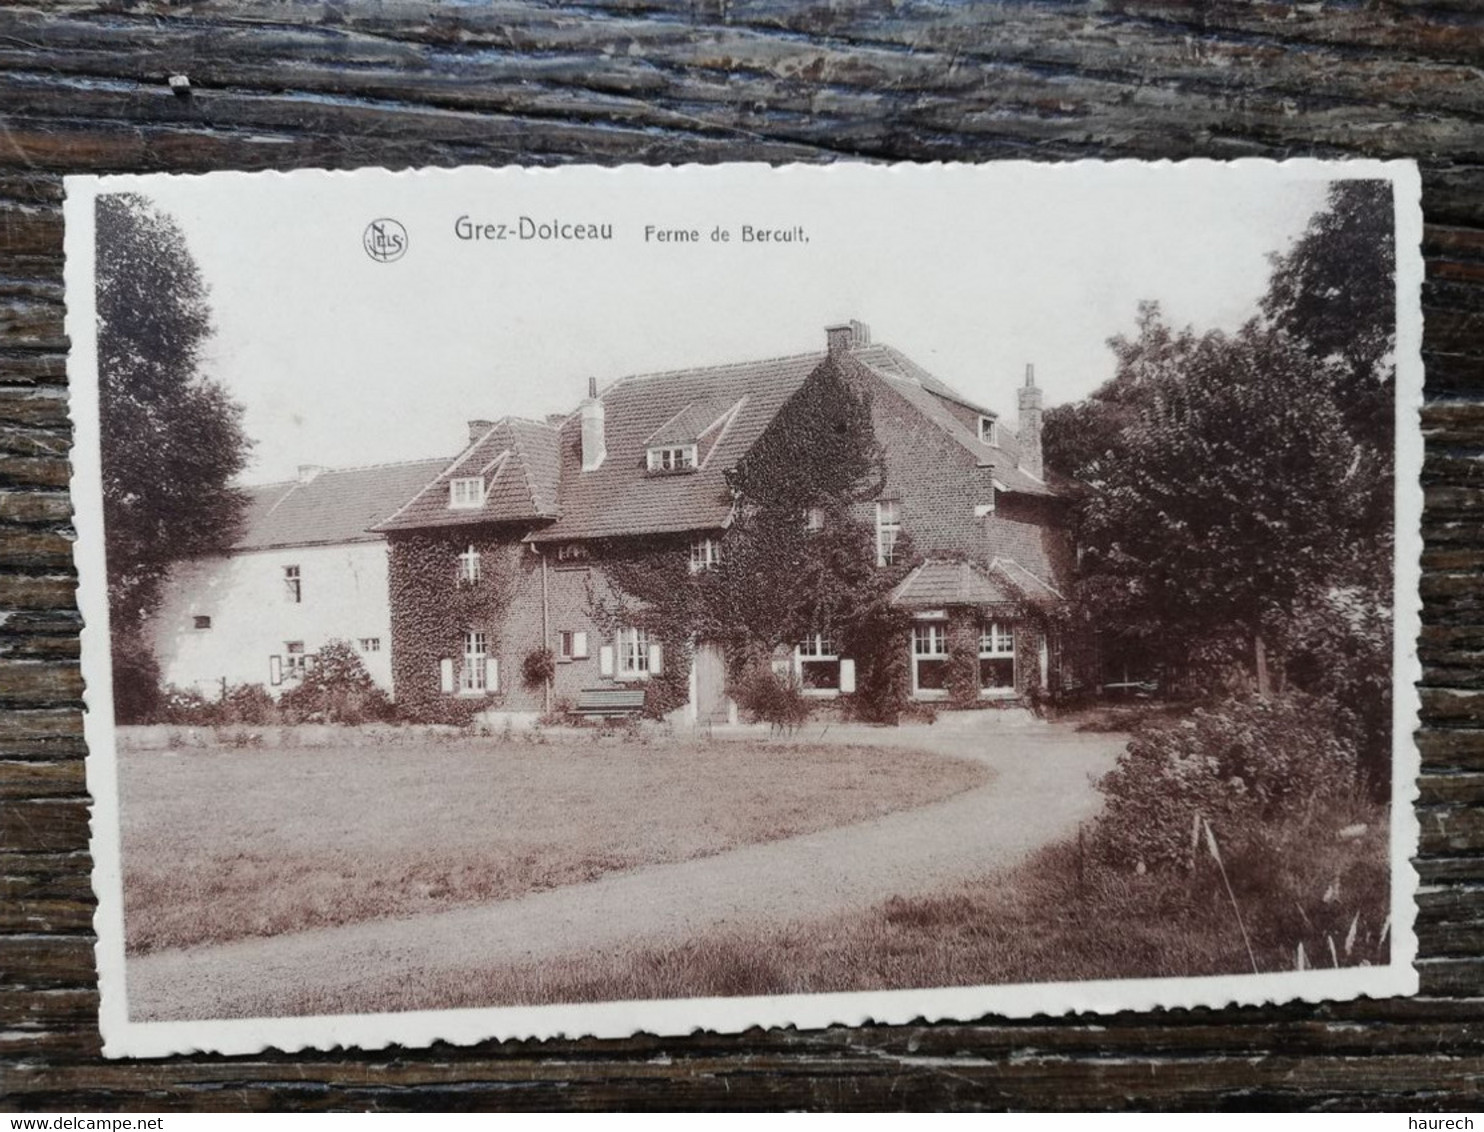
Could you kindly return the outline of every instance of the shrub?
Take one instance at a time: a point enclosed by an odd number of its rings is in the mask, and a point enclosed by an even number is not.
[[[214,709],[216,705],[194,690],[181,688],[174,685],[167,685],[159,692],[156,711],[159,719],[172,724],[192,726],[207,725],[217,722]]]
[[[550,648],[542,647],[530,651],[525,657],[522,666],[522,676],[525,686],[529,688],[539,688],[544,686],[555,678],[556,666],[554,654]]]
[[[775,729],[791,732],[799,727],[807,719],[810,706],[797,676],[791,672],[781,677],[770,668],[759,665],[747,671],[737,685],[733,694],[739,707],[752,721],[769,723]]]
[[[281,718],[279,706],[267,689],[260,683],[230,686],[219,706],[220,722],[230,724],[267,725],[278,723]]]
[[[1339,814],[1358,801],[1360,782],[1357,754],[1341,737],[1338,709],[1327,699],[1297,693],[1271,698],[1235,699],[1194,713],[1182,722],[1155,721],[1139,729],[1113,769],[1098,784],[1108,804],[1095,829],[1094,852],[1105,863],[1122,866],[1144,865],[1149,868],[1189,868],[1196,857],[1196,821],[1201,818],[1219,832],[1232,857],[1264,852],[1290,823],[1304,824],[1325,813]]]
[[[112,679],[115,721],[119,724],[133,724],[154,722],[166,715],[163,691],[160,686],[160,671],[152,650],[135,634],[119,631],[114,634],[111,644],[112,660]]]
[[[386,695],[373,681],[356,651],[348,642],[336,640],[327,643],[310,658],[305,675],[297,685],[284,693],[279,702],[280,710],[293,721],[354,724],[387,719],[391,713],[391,705]]]

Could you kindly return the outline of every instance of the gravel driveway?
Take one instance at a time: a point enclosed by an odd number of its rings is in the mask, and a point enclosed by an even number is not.
[[[947,713],[936,725],[885,729],[835,725],[819,736],[812,727],[801,739],[914,747],[984,762],[995,772],[987,783],[942,802],[825,832],[746,847],[720,855],[639,869],[508,901],[405,919],[374,921],[280,936],[146,954],[126,961],[130,1016],[137,1021],[291,1014],[308,986],[321,1003],[365,984],[388,986],[413,973],[537,962],[579,951],[610,951],[679,942],[721,928],[826,919],[1014,864],[1028,853],[1071,832],[1099,808],[1093,778],[1110,767],[1126,740],[1120,735],[1080,733],[1013,712]],[[722,740],[747,742],[747,733],[719,734]]]

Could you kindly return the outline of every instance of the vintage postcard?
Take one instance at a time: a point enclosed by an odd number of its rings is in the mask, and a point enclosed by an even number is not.
[[[68,178],[66,212],[74,479],[104,1050],[114,1056],[879,1022],[1412,994],[1421,437],[1419,177],[1411,163],[1243,162],[503,169]]]

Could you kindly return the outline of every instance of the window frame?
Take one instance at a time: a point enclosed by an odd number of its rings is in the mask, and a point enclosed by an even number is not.
[[[303,640],[284,641],[283,662],[281,666],[281,683],[302,682],[308,671],[308,653]]]
[[[691,542],[689,568],[692,574],[715,569],[721,565],[722,559],[721,543],[719,539],[708,536]]]
[[[921,685],[920,665],[924,662],[944,665],[943,674],[946,679],[946,666],[948,662],[948,627],[946,621],[938,619],[920,619],[912,623],[911,660],[912,694],[915,699],[946,699],[950,693],[946,686],[939,688],[926,688]],[[925,642],[932,651],[925,651],[919,647]]]
[[[460,665],[457,677],[457,691],[459,695],[480,696],[487,694],[488,635],[482,630],[466,629],[463,635],[463,647],[460,657]]]
[[[978,680],[980,697],[998,698],[1016,695],[1018,675],[1018,661],[1015,640],[1015,622],[992,620],[981,621],[978,654],[979,665]],[[992,668],[1003,667],[1005,661],[1009,662],[1009,683],[986,684],[985,679],[986,661],[991,662]]]
[[[449,509],[475,509],[484,506],[486,489],[484,476],[464,476],[449,478]],[[470,485],[474,485],[474,498],[469,497]]]
[[[646,468],[649,473],[658,475],[677,474],[694,471],[699,467],[698,446],[694,444],[653,445],[646,450]]]
[[[195,614],[193,617],[193,627],[194,631],[211,631],[213,627],[212,615],[207,615]]]
[[[381,640],[380,636],[358,638],[358,650],[363,653],[378,653],[382,651]]]
[[[978,421],[978,435],[981,442],[990,446],[999,447],[998,430],[999,426],[996,418],[980,414]]]
[[[481,553],[475,544],[471,543],[457,556],[458,562],[457,580],[462,584],[471,585],[477,584],[481,579]]]
[[[302,572],[300,565],[296,564],[287,564],[282,566],[282,578],[286,603],[294,604],[303,604]]]
[[[556,658],[559,663],[567,663],[590,658],[589,632],[585,630],[558,629]]]
[[[896,565],[896,547],[900,540],[902,531],[901,510],[900,500],[888,499],[876,501],[876,538],[877,566],[882,568]]]
[[[805,695],[822,698],[831,698],[841,694],[842,676],[842,658],[838,649],[838,643],[829,630],[821,630],[807,635],[794,645],[794,665]],[[823,682],[811,683],[811,671],[828,673]]]
[[[615,655],[614,672],[615,679],[626,681],[650,679],[650,648],[653,643],[646,629],[630,626],[620,628],[615,637],[614,651]]]

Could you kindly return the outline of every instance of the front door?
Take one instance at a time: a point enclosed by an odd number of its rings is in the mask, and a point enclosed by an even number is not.
[[[721,648],[712,644],[699,644],[695,651],[697,724],[724,724],[730,722],[730,705],[726,692],[726,667]]]

